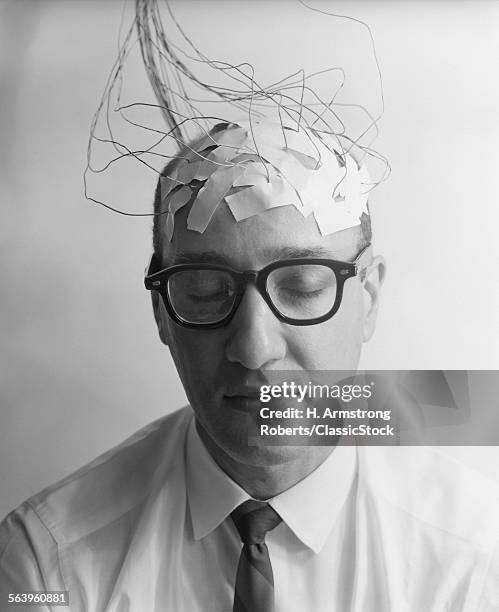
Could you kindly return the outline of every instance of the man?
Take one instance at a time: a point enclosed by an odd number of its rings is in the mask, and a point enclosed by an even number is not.
[[[435,451],[407,448],[266,445],[263,438],[247,441],[260,405],[257,391],[273,371],[356,370],[362,345],[374,332],[385,262],[371,253],[365,173],[348,152],[338,151],[310,129],[287,134],[286,142],[272,124],[220,124],[166,167],[155,197],[154,256],[146,278],[161,339],[169,347],[191,405],[154,423],[68,478],[30,499],[7,517],[0,531],[0,588],[4,610],[8,594],[37,590],[68,590],[71,611],[242,611],[471,612],[499,610],[499,494],[488,480]],[[320,154],[315,159],[307,143],[311,142]]]

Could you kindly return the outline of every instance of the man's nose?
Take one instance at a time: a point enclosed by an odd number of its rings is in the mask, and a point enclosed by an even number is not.
[[[243,297],[235,315],[229,326],[229,335],[226,347],[226,356],[230,362],[238,363],[248,369],[254,370],[267,367],[286,356],[286,343],[282,331],[282,324],[274,315],[267,304],[254,285],[248,283]]]

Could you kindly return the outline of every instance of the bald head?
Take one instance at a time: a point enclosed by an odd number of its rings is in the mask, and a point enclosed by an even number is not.
[[[296,207],[303,216],[313,215],[321,234],[325,235],[358,226],[359,248],[371,241],[371,227],[365,187],[370,180],[364,167],[360,167],[349,153],[341,155],[329,142],[325,143],[312,132],[288,130],[271,122],[262,121],[245,128],[244,124],[218,124],[208,134],[185,146],[181,153],[165,166],[158,181],[154,199],[154,219],[153,234],[154,252],[161,259],[165,251],[165,242],[172,239],[177,210],[185,206],[187,213],[187,229],[200,233],[204,232],[219,205],[229,208],[235,223],[275,207]]]

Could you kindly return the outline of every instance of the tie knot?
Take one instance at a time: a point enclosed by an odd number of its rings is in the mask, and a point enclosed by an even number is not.
[[[277,526],[282,520],[275,510],[267,503],[253,500],[248,500],[236,508],[231,514],[232,519],[240,535],[243,544],[260,544],[264,543],[266,534]]]

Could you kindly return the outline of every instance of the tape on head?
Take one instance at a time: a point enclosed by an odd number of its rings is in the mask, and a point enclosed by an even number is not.
[[[293,205],[305,216],[312,214],[322,235],[326,235],[359,225],[362,214],[367,212],[368,194],[373,185],[365,166],[360,166],[351,153],[343,151],[339,143],[334,137],[303,127],[298,131],[267,120],[252,120],[251,125],[247,122],[218,124],[190,150],[182,153],[182,158],[170,176],[161,178],[161,199],[168,207],[166,226],[168,240],[172,240],[175,213],[192,200],[193,193],[190,187],[193,181],[204,181],[203,185],[197,192],[187,218],[187,228],[200,233],[205,231],[219,205],[224,201],[237,222],[275,207]]]

